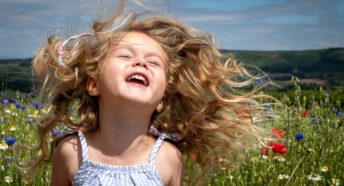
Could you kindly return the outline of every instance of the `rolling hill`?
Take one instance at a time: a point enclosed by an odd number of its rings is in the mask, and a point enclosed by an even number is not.
[[[254,65],[258,67],[269,74],[271,78],[277,82],[282,83],[290,80],[291,76],[294,75],[298,77],[303,81],[300,82],[311,84],[325,84],[331,86],[344,86],[344,48],[331,48],[327,49],[312,50],[296,51],[251,51],[229,50],[221,50],[225,58],[232,54],[240,62]],[[32,81],[33,79],[31,67],[31,58],[29,59],[4,59],[0,60],[0,92],[5,89],[18,90],[25,92],[31,91],[32,87]]]

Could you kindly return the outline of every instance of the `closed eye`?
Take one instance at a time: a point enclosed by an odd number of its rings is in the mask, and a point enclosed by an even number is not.
[[[117,57],[124,58],[131,58],[131,56],[126,54],[122,54]]]
[[[148,63],[158,66],[160,66],[160,63],[156,61],[148,61]]]
[[[132,52],[129,50],[124,48],[120,48],[115,51],[115,56],[120,57],[118,58],[129,59],[133,57],[133,56]]]
[[[118,56],[118,57],[123,58],[127,58],[128,59],[132,57],[132,55],[128,53],[120,53]]]
[[[161,66],[163,63],[160,59],[159,57],[150,57],[146,59],[149,64],[156,66]]]

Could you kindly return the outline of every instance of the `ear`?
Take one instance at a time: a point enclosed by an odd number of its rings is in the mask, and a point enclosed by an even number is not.
[[[88,92],[91,96],[98,96],[99,94],[99,90],[97,82],[97,79],[94,77],[89,77],[86,83],[86,87]]]
[[[164,106],[163,100],[161,100],[156,109],[156,112],[159,113],[163,110]]]

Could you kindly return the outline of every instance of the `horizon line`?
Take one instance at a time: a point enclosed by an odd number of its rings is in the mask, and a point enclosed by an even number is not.
[[[298,49],[281,49],[271,50],[267,49],[263,50],[255,49],[219,49],[221,48],[217,49],[221,52],[295,52],[312,51],[321,50],[338,49],[344,49],[344,45],[343,47],[332,47],[322,48]],[[26,60],[33,59],[34,57],[34,56],[32,57],[25,57],[19,58],[21,57],[15,58],[4,58],[0,57],[0,59],[1,61],[6,60]]]

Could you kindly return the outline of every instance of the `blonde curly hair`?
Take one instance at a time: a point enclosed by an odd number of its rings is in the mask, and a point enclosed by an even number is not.
[[[58,49],[63,41],[62,39],[54,36],[50,37],[47,42],[38,52],[33,61],[33,67],[37,77],[44,79],[42,92],[47,98],[49,105],[47,112],[41,119],[38,126],[39,140],[39,146],[30,150],[42,152],[39,157],[28,166],[32,168],[43,162],[50,162],[55,143],[49,147],[52,132],[54,128],[63,125],[70,129],[86,131],[96,130],[98,125],[98,102],[96,97],[90,96],[86,88],[86,82],[90,76],[97,76],[99,68],[109,49],[118,42],[124,33],[133,32],[143,33],[152,38],[160,44],[168,56],[167,86],[163,100],[165,108],[159,113],[153,113],[150,126],[154,127],[161,132],[171,133],[182,136],[182,141],[173,142],[183,153],[196,157],[195,161],[205,169],[211,166],[231,166],[233,162],[223,164],[223,160],[239,154],[250,145],[257,144],[257,140],[261,139],[263,130],[253,122],[253,117],[259,114],[259,105],[257,100],[265,96],[257,94],[260,87],[255,83],[256,77],[249,74],[242,64],[237,63],[233,58],[229,58],[225,63],[221,63],[222,58],[212,35],[198,31],[168,16],[157,16],[141,18],[134,14],[124,14],[120,10],[112,16],[95,22],[93,26],[94,35],[81,37],[67,44],[63,49],[63,58],[64,66],[58,65]],[[77,120],[72,120],[70,109],[76,101],[78,102],[77,113]]]

